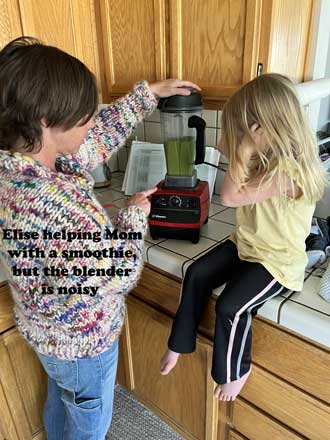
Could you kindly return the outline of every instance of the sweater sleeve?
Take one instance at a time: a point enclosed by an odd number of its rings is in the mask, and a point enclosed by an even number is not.
[[[101,110],[95,117],[95,126],[89,130],[87,135],[77,154],[71,155],[71,159],[78,162],[83,167],[91,171],[110,156],[111,153],[115,151],[124,144],[126,140],[131,134],[136,125],[155,109],[157,105],[157,99],[151,91],[146,81],[140,81],[134,85],[134,90]]]

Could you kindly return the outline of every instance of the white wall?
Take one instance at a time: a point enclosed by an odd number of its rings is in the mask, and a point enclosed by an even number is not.
[[[323,128],[324,124],[330,119],[330,97],[328,97],[321,100],[320,110],[319,114],[318,125],[318,129],[319,129]],[[328,50],[326,67],[325,72],[325,77],[330,78],[330,41],[329,43]]]
[[[315,14],[312,26],[311,49],[309,63],[306,70],[306,76],[305,80],[313,80],[323,78],[327,76],[326,72],[327,68],[327,60],[329,51],[330,37],[330,0],[316,0]],[[311,126],[314,131],[317,131],[319,127],[320,109],[321,101],[317,101],[309,105],[308,114]]]

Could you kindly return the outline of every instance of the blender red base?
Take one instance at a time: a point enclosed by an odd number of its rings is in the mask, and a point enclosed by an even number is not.
[[[150,234],[153,239],[158,239],[159,237],[188,239],[195,243],[199,242],[200,230],[203,224],[207,222],[208,218],[210,202],[209,199],[209,189],[208,182],[199,180],[195,188],[168,188],[164,186],[164,180],[157,185],[158,190],[152,194],[151,205],[151,210],[149,216],[149,224]]]

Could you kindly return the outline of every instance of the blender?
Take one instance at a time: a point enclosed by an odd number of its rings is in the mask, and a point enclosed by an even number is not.
[[[202,96],[193,89],[188,96],[177,95],[167,98],[160,99],[159,104],[161,129],[164,146],[167,170],[165,179],[157,184],[157,191],[151,195],[151,210],[149,216],[149,223],[150,235],[154,240],[160,237],[188,239],[197,244],[200,237],[200,227],[208,221],[209,203],[209,189],[208,182],[199,180],[195,166],[204,162],[205,150],[205,130],[206,124],[202,117]]]

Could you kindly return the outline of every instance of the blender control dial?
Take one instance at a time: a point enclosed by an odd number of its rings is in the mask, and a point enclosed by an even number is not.
[[[169,205],[172,207],[180,207],[182,203],[182,199],[179,196],[175,195],[173,196],[171,196],[169,200]]]

